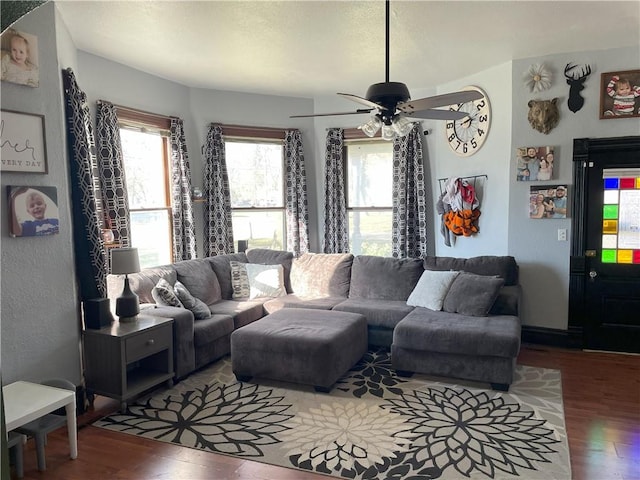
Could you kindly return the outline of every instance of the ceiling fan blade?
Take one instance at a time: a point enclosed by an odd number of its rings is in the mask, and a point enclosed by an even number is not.
[[[366,99],[367,98],[360,97],[356,95],[343,93],[338,93],[338,95],[348,99],[367,106],[373,108],[371,109],[388,110],[381,105]]]
[[[414,100],[410,100],[398,104],[396,108],[405,113],[410,113],[415,111],[419,111],[461,103],[465,103],[483,98],[483,96],[480,92],[473,90],[467,91],[460,91]]]
[[[359,109],[353,112],[346,112],[324,113],[317,114],[299,115],[293,115],[288,118],[305,118],[312,117],[333,116],[348,115],[363,114],[372,112],[375,109],[373,108],[369,109]]]
[[[403,115],[414,118],[432,119],[441,120],[460,120],[466,118],[468,115],[468,113],[460,111],[429,109],[428,109],[422,110],[403,113]]]

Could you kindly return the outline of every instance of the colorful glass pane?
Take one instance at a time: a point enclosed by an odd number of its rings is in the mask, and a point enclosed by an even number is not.
[[[640,250],[633,250],[633,263],[636,264],[640,264]]]
[[[637,179],[636,177],[636,183],[635,181],[636,185],[635,188],[638,189],[640,189],[640,177],[638,177]]]
[[[618,250],[618,256],[617,261],[618,263],[631,264],[632,262],[633,255],[632,250]]]
[[[616,234],[617,232],[617,228],[618,224],[617,220],[603,220],[603,233],[606,234]]]
[[[618,205],[604,205],[603,210],[603,219],[617,219],[618,217]]]
[[[635,187],[635,178],[626,177],[624,178],[620,178],[620,189],[634,189]]]
[[[619,182],[619,178],[605,178],[604,181],[604,188],[607,189],[618,189]]]
[[[619,194],[618,190],[605,190],[604,193],[604,204],[618,204],[619,198]]]
[[[602,238],[602,248],[606,249],[617,248],[617,235],[603,235]]]
[[[616,252],[618,252],[614,249],[603,249],[602,251],[601,262],[604,263],[616,263]]]

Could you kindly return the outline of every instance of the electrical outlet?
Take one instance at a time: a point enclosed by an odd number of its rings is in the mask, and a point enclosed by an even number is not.
[[[566,241],[567,239],[567,229],[558,229],[557,232],[557,237],[558,241]]]

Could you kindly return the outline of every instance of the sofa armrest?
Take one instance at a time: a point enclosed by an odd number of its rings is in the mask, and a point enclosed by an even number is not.
[[[193,313],[189,310],[182,308],[166,306],[160,306],[156,308],[144,311],[150,315],[173,319],[173,345],[174,367],[175,378],[180,379],[195,370],[194,324],[194,318]]]

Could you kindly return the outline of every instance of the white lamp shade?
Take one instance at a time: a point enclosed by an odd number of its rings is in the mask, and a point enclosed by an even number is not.
[[[382,128],[382,138],[385,140],[393,140],[394,136],[395,136],[395,132],[392,126],[390,125],[383,125]]]
[[[374,116],[367,122],[359,127],[368,137],[374,137],[380,128],[382,124],[382,122],[379,118]]]
[[[399,116],[393,120],[392,126],[398,136],[404,136],[410,133],[413,128],[413,123],[406,118],[401,116]]]
[[[140,271],[138,252],[137,248],[120,248],[116,249],[111,249],[111,274],[126,274],[138,272]]]

